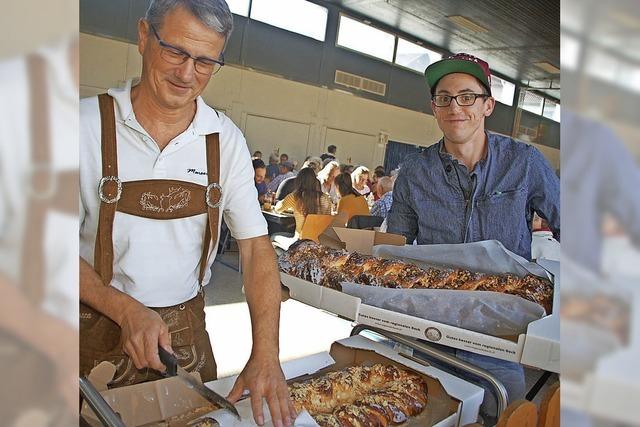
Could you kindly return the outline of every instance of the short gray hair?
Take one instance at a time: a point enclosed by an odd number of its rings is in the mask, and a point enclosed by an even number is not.
[[[206,26],[225,37],[225,45],[233,29],[233,16],[225,0],[152,0],[145,15],[145,19],[157,29],[161,28],[165,15],[180,6],[185,8]]]

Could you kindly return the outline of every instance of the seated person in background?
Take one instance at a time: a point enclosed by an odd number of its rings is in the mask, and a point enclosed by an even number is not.
[[[337,212],[339,214],[343,212],[347,213],[347,221],[355,215],[369,215],[369,208],[366,199],[353,188],[352,184],[351,175],[347,173],[342,173],[335,178],[336,185],[341,199],[338,201]]]
[[[265,195],[267,192],[267,186],[265,182],[265,178],[267,169],[264,163],[261,159],[257,158],[252,160],[254,171],[254,180],[255,184],[258,194],[258,201],[263,204]]]
[[[288,154],[284,153],[280,155],[280,165],[284,163],[289,161],[289,159]]]
[[[274,209],[276,212],[281,213],[289,209],[293,211],[296,223],[296,232],[294,236],[297,240],[300,234],[307,215],[310,214],[331,214],[331,201],[328,195],[324,194],[321,189],[320,184],[313,169],[308,167],[300,170],[299,174],[295,178],[295,190],[277,203]]]
[[[386,218],[387,214],[391,207],[393,199],[392,191],[393,187],[393,181],[391,177],[382,176],[378,181],[375,190],[376,195],[378,196],[378,200],[374,204],[371,209],[371,215]]]
[[[384,170],[379,169],[380,167],[381,166],[376,167],[376,168],[371,176],[370,180],[368,180],[367,184],[372,191],[373,191],[374,197],[374,201],[380,200],[378,194],[376,190],[377,183],[379,179],[385,176]]]
[[[365,196],[369,194],[371,190],[367,183],[370,173],[369,169],[364,166],[358,166],[351,175],[352,180],[352,184],[355,190],[360,194]]]
[[[266,182],[269,182],[273,180],[279,173],[278,157],[275,153],[271,153],[269,157],[269,164],[266,169]]]
[[[290,177],[295,177],[296,173],[293,171],[294,167],[292,162],[286,161],[279,164],[279,174],[272,181],[267,184],[267,189],[272,192],[276,192],[281,182]]]
[[[340,174],[340,167],[338,163],[334,161],[329,161],[316,176],[320,183],[322,191],[330,197],[333,204],[337,204],[339,198],[335,182],[335,178]]]
[[[261,159],[262,157],[262,152],[260,151],[256,151],[253,153],[252,160],[255,159]]]
[[[560,254],[561,250],[560,243],[553,237],[553,233],[549,227],[548,222],[534,213],[532,224],[532,233],[531,256],[532,259],[546,258],[551,260],[560,261]]]
[[[288,194],[292,193],[295,189],[295,176],[287,178],[281,182],[275,194],[276,200],[283,200]],[[313,169],[316,175],[320,170],[320,166],[321,162],[319,158],[315,157],[308,157],[303,164],[302,169],[307,168]]]

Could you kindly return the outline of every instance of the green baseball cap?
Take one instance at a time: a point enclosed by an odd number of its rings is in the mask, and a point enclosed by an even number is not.
[[[472,55],[464,53],[459,53],[436,62],[428,66],[425,71],[425,76],[430,89],[432,97],[437,84],[441,78],[449,74],[456,73],[463,73],[471,75],[477,78],[483,85],[491,96],[491,76],[488,63]]]

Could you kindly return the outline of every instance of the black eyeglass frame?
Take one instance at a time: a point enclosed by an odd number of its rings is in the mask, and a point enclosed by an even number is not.
[[[488,94],[468,93],[462,93],[454,96],[452,95],[433,95],[432,100],[437,107],[449,107],[454,99],[458,106],[473,106],[478,98],[486,98],[492,96]],[[464,96],[468,96],[470,95],[474,96],[472,103],[466,104],[462,104],[458,101],[458,97]],[[439,105],[435,100],[439,97],[448,97],[450,98],[448,103],[444,105]]]
[[[190,58],[194,60],[194,66],[197,72],[204,74],[210,74],[212,75],[216,73],[225,65],[224,58],[224,54],[220,55],[220,60],[207,57],[196,57],[180,48],[167,43],[161,39],[157,31],[153,25],[149,23],[151,29],[161,48],[173,51],[172,53],[182,55],[183,60],[179,63],[174,63],[163,57],[166,61],[175,65],[180,65],[185,63]],[[202,72],[198,68],[198,63],[207,67],[211,66],[212,67],[211,71]],[[215,68],[216,64],[220,66],[216,70]]]

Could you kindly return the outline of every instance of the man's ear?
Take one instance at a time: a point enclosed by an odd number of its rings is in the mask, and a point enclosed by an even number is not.
[[[495,107],[495,98],[491,97],[488,97],[484,103],[485,107],[484,116],[487,117],[491,115]]]
[[[138,51],[142,56],[148,41],[148,37],[150,28],[148,23],[145,19],[141,18],[138,22]]]

